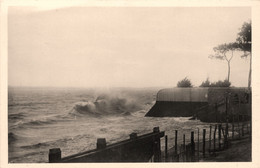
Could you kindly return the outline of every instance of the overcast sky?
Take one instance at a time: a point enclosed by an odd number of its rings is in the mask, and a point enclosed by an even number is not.
[[[24,7],[10,7],[8,21],[8,77],[10,86],[41,86],[64,87],[152,87],[156,86],[165,87],[174,87],[178,81],[187,76],[195,86],[200,85],[202,81],[209,77],[211,81],[224,80],[227,76],[227,62],[209,59],[208,55],[213,54],[213,49],[216,45],[235,40],[242,23],[251,19],[251,9],[239,7],[233,8],[227,7],[223,8],[217,7],[199,8],[193,7],[187,8],[163,7],[75,7],[46,10]],[[247,86],[249,61],[239,57],[242,53],[237,52],[231,63],[231,82],[233,86]]]

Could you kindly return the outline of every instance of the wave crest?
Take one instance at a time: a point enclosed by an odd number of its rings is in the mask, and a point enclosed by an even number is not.
[[[19,120],[13,124],[10,128],[15,129],[15,128],[19,128],[30,127],[34,126],[38,127],[36,126],[41,126],[43,125],[56,123],[58,120],[53,119],[49,118],[45,118],[47,119],[35,120],[31,120],[27,121]]]

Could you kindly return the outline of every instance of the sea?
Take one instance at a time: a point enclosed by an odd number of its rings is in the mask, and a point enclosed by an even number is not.
[[[146,114],[156,102],[156,94],[160,88],[66,88],[22,87],[8,87],[8,155],[9,163],[37,163],[48,162],[48,153],[50,148],[60,148],[62,152],[62,157],[97,148],[96,147],[97,138],[106,138],[107,145],[127,139],[128,139],[130,134],[134,132],[140,135],[152,132],[154,127],[158,127],[168,136],[169,148],[174,146],[174,140],[175,130],[178,130],[178,142],[182,142],[182,134],[189,136],[191,131],[198,131],[209,127],[209,123],[204,123],[197,120],[189,120],[191,117],[145,117]],[[161,137],[162,151],[164,147],[163,139]]]

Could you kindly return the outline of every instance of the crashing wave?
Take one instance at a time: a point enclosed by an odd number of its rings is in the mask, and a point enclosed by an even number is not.
[[[72,114],[89,115],[95,116],[108,115],[113,115],[117,114],[124,115],[131,115],[132,112],[142,109],[141,105],[140,105],[136,102],[132,100],[106,95],[102,95],[97,97],[95,101],[79,102],[74,105]]]

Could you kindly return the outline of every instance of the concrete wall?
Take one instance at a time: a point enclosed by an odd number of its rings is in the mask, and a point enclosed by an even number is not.
[[[208,92],[208,88],[167,88],[169,89],[164,89],[160,90],[157,94],[157,101],[163,101],[182,102],[207,102]]]
[[[163,89],[159,91],[157,95],[157,99],[155,104],[149,111],[145,116],[158,117],[182,117],[195,116],[202,119],[204,121],[209,121],[211,122],[224,120],[222,119],[226,117],[226,105],[225,107],[226,99],[227,94],[228,96],[228,114],[230,119],[234,115],[242,115],[251,116],[251,103],[250,96],[251,94],[248,88],[239,88],[235,87],[225,88],[216,87],[212,88],[175,88]],[[218,106],[216,111],[216,105]]]
[[[180,102],[162,101],[157,101],[155,104],[149,111],[145,116],[156,117],[187,117],[192,116],[196,113],[196,109],[198,109],[204,106],[207,106],[208,103],[206,102]]]

